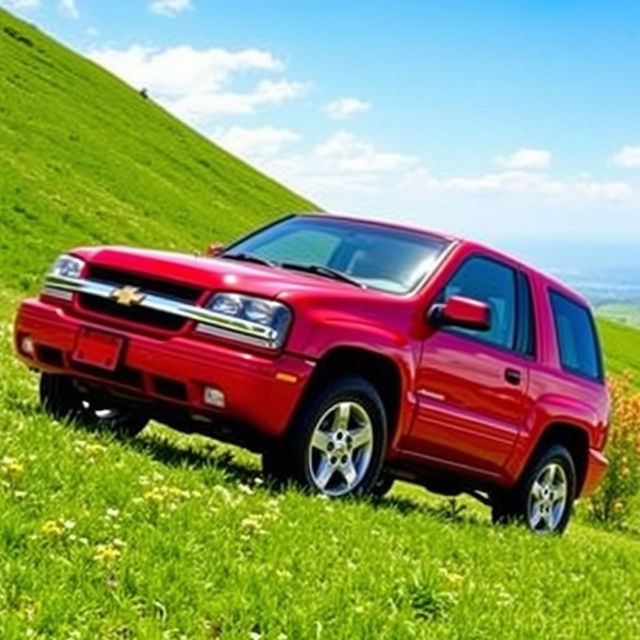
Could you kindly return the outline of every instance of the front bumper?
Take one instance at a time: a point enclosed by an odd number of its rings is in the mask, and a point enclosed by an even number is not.
[[[584,482],[580,493],[580,497],[584,497],[594,493],[600,484],[606,472],[608,465],[607,459],[601,452],[590,448],[588,456],[586,473]]]
[[[224,418],[247,426],[265,436],[278,437],[285,431],[307,381],[313,370],[313,363],[299,357],[286,354],[260,355],[244,349],[242,344],[232,347],[207,341],[190,335],[179,335],[160,339],[112,328],[106,323],[88,322],[75,317],[64,308],[35,299],[27,299],[20,306],[15,323],[16,351],[27,365],[42,371],[71,375],[146,401],[162,402],[198,415]],[[125,347],[118,368],[113,372],[97,369],[75,362],[72,358],[80,328],[89,328],[124,337]],[[224,395],[224,409],[216,409],[205,403],[205,387],[221,390]],[[30,337],[34,347],[33,355],[24,352],[21,347],[25,337]]]

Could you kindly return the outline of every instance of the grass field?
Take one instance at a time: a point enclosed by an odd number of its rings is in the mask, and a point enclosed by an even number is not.
[[[62,248],[85,243],[127,243],[195,250],[214,239],[225,239],[279,212],[311,205],[228,156],[105,73],[0,10],[0,298],[0,639],[32,638],[235,638],[246,640],[393,638],[636,638],[640,627],[640,537],[636,531],[609,532],[590,525],[584,504],[564,539],[539,539],[519,529],[491,527],[485,510],[465,500],[454,504],[402,483],[381,503],[327,501],[288,490],[274,493],[262,485],[256,458],[245,452],[152,425],[137,439],[125,440],[51,420],[38,408],[35,377],[13,359],[10,321],[20,294],[35,290],[46,265]],[[601,325],[609,366],[613,371],[640,367],[639,332],[604,320]]]
[[[618,323],[625,324],[636,328],[640,328],[640,304],[632,304],[612,303],[598,307],[597,311],[600,316],[610,319]]]
[[[600,318],[598,324],[604,348],[607,372],[611,374],[619,375],[626,371],[632,374],[636,386],[640,385],[640,331],[630,326],[619,324],[608,319]]]

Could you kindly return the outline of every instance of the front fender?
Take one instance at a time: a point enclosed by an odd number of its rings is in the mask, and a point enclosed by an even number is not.
[[[365,318],[350,315],[333,313],[329,314],[320,312],[307,314],[304,323],[300,323],[292,333],[287,344],[287,351],[315,361],[320,361],[336,350],[346,348],[362,350],[388,359],[396,366],[400,375],[400,391],[398,423],[389,444],[389,455],[397,451],[399,441],[409,431],[416,405],[412,382],[415,378],[417,365],[419,361],[420,345],[419,340],[410,338],[407,331],[393,326],[383,326]]]

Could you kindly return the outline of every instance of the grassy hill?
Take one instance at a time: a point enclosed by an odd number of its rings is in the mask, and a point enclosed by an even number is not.
[[[635,638],[640,624],[640,539],[636,533],[607,532],[589,525],[584,504],[565,539],[538,539],[517,528],[491,528],[485,510],[465,501],[454,504],[402,483],[380,504],[357,501],[339,503],[305,496],[295,491],[271,492],[262,486],[256,458],[244,452],[154,426],[130,442],[51,420],[37,406],[35,377],[13,359],[10,317],[21,291],[35,289],[45,267],[61,249],[75,244],[118,242],[194,250],[216,238],[224,240],[282,211],[309,208],[310,204],[221,151],[108,74],[0,10],[0,498],[0,639],[36,638],[235,638],[245,640],[392,638]],[[610,368],[640,367],[639,332],[608,322],[601,323]]]
[[[640,328],[640,304],[635,304],[612,303],[599,306],[597,310],[599,315],[610,319],[616,322],[629,325],[636,328]]]
[[[198,251],[215,239],[224,240],[284,212],[314,209],[311,204],[225,152],[108,73],[0,9],[0,272],[3,282],[16,289],[32,287],[37,276],[61,249],[78,244],[114,242]]]
[[[605,353],[606,366],[608,373],[618,375],[629,370],[634,376],[635,385],[640,385],[640,330],[630,326],[617,323],[605,318],[599,318],[599,327]]]

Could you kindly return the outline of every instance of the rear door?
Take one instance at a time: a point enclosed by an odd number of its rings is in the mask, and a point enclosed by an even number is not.
[[[424,456],[451,466],[497,475],[509,456],[521,427],[525,409],[530,359],[533,354],[534,344],[531,288],[527,276],[512,265],[482,254],[474,254],[463,262],[441,291],[438,301],[442,302],[456,294],[485,302],[490,306],[492,322],[490,330],[485,332],[454,327],[433,329],[425,339],[417,378],[416,391],[418,409],[410,440],[415,451]]]

